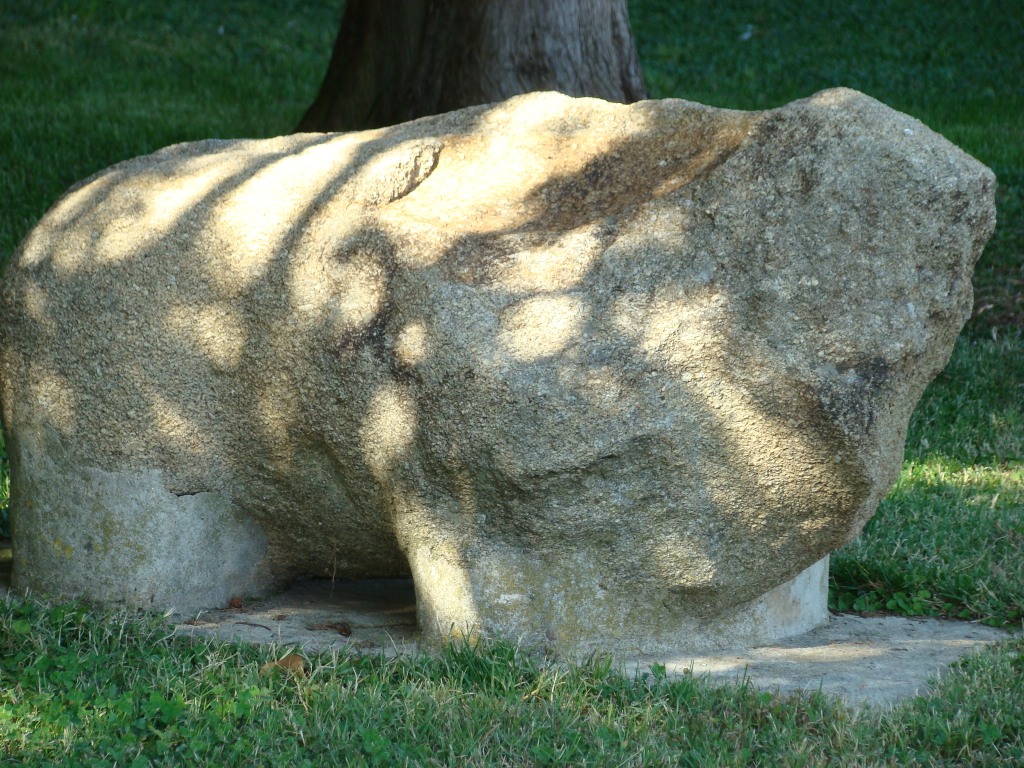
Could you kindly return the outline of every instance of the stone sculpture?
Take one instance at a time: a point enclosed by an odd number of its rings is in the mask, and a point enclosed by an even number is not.
[[[646,652],[764,640],[805,629],[825,619],[823,558],[859,532],[898,475],[908,419],[926,384],[943,368],[972,305],[971,270],[995,224],[991,171],[918,122],[854,91],[838,89],[761,113],[720,110],[673,99],[622,105],[541,93],[366,133],[184,143],[107,169],[71,189],[28,236],[7,271],[0,296],[0,398],[11,465],[16,587],[151,608],[195,609],[264,593],[301,574],[347,577],[413,575],[424,637],[481,631],[568,653],[603,649]]]

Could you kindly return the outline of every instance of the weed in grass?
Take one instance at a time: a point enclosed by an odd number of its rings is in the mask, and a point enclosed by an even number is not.
[[[1019,468],[1003,470],[932,459],[927,462],[908,462],[896,487],[858,540],[834,553],[831,568],[833,608],[843,610],[888,610],[906,615],[941,615],[980,621],[997,626],[1019,626],[1024,614],[1024,525],[1020,513],[1024,505],[1024,471]]]

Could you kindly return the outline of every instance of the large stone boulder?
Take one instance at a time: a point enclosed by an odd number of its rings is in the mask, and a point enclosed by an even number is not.
[[[994,224],[992,172],[920,123],[852,90],[831,90],[773,111],[747,114],[672,100],[628,106],[540,93],[372,132],[181,144],[115,166],[74,187],[27,237],[3,279],[0,348],[3,419],[11,463],[16,587],[144,607],[190,609],[264,593],[301,574],[347,577],[413,575],[422,632],[430,639],[479,630],[570,653],[600,648],[647,651],[769,639],[823,620],[824,556],[858,533],[898,475],[908,419],[927,382],[942,369],[972,305],[971,271]]]

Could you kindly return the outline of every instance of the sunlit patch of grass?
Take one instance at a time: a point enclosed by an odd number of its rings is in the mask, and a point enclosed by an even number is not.
[[[836,552],[832,558],[833,606],[841,610],[888,610],[905,614],[942,615],[981,621],[998,626],[1019,626],[1024,618],[1024,473],[1024,467],[1004,468],[962,464],[936,457],[926,460],[907,461],[898,483],[858,540]]]
[[[842,610],[890,610],[905,614],[944,615],[1018,627],[1024,617],[1024,344],[1020,328],[985,338],[961,337],[945,371],[930,385],[915,413],[908,432],[906,458],[899,481],[859,539],[832,555],[832,607]]]
[[[902,755],[903,765],[990,766],[994,768],[1024,765],[1024,731],[1021,727],[1022,693],[1024,687],[1018,684],[1024,676],[1024,638],[1018,638],[986,649],[961,661],[941,677],[934,689],[927,695],[909,700],[881,718],[873,741],[874,749],[883,754]]]

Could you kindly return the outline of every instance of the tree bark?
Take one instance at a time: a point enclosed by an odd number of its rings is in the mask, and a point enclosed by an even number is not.
[[[300,122],[298,131],[340,131],[379,127],[539,90],[556,90],[574,96],[591,96],[626,103],[646,98],[646,88],[629,25],[626,0],[348,0],[327,72],[317,97]]]

